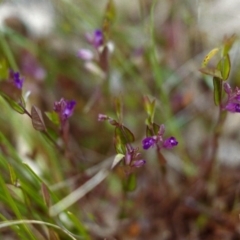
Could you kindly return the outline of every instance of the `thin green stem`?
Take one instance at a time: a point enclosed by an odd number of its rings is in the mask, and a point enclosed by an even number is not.
[[[13,55],[8,43],[7,42],[3,33],[0,30],[0,44],[5,55],[11,67],[15,72],[16,70],[17,72],[18,68]]]

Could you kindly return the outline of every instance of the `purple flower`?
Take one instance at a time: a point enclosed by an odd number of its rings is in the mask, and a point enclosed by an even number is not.
[[[46,73],[45,69],[41,66],[37,60],[30,52],[26,51],[24,51],[22,55],[21,62],[21,71],[26,75],[28,75],[36,79],[37,80],[42,80],[45,78],[46,74]]]
[[[143,149],[147,150],[148,149],[153,146],[154,146],[154,145],[156,142],[154,138],[152,137],[147,137],[141,141],[143,142],[142,143]]]
[[[59,102],[55,102],[54,105],[54,111],[58,113],[60,118],[62,122],[65,122],[68,118],[72,116],[76,103],[77,102],[73,100],[69,101],[65,100],[62,98]]]
[[[156,146],[158,151],[162,150],[161,149],[161,148],[170,149],[178,145],[178,144],[177,140],[173,137],[168,137],[170,138],[164,139],[163,136],[165,131],[165,127],[163,124],[159,126],[159,131],[158,129],[157,135],[149,137],[147,137],[142,140],[142,143],[143,149],[147,150],[148,149],[151,147]]]
[[[142,159],[138,160],[136,160],[132,165],[133,167],[137,167],[137,168],[141,167],[146,164],[146,160]]]
[[[167,149],[170,149],[178,145],[178,143],[174,137],[170,137],[166,139],[163,144],[163,147]]]
[[[232,90],[231,86],[227,83],[224,84],[224,89],[227,94],[227,100],[225,104],[224,104],[222,108],[225,110],[236,113],[240,113],[240,90],[236,87],[234,91]]]
[[[83,60],[87,61],[91,61],[94,57],[94,55],[92,51],[87,49],[79,49],[77,55],[77,56]]]
[[[16,87],[19,89],[22,89],[24,80],[24,78],[20,78],[20,74],[19,72],[15,72],[12,70],[10,70],[9,75],[9,79],[15,86]]]
[[[87,34],[86,37],[89,43],[91,44],[97,49],[103,45],[104,41],[104,37],[102,31],[100,29],[96,29],[93,34]]]

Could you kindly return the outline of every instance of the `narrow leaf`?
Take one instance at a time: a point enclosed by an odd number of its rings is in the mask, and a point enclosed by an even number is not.
[[[60,124],[60,122],[58,114],[54,111],[50,112],[45,112],[45,114],[49,119],[51,122],[59,126]]]
[[[203,60],[202,64],[201,64],[203,68],[205,68],[211,59],[219,52],[219,48],[215,48],[209,52],[205,57]]]
[[[105,41],[105,43],[108,41],[110,29],[112,24],[115,19],[116,15],[115,6],[113,0],[109,0],[107,5],[105,11],[103,19],[103,23],[102,27]]]
[[[115,105],[115,108],[118,120],[121,124],[122,120],[122,103],[120,97],[116,97],[114,101]]]
[[[131,173],[125,181],[124,183],[124,187],[125,191],[134,191],[136,188],[136,175],[135,173]]]
[[[230,50],[231,50],[232,46],[236,40],[236,35],[232,35],[231,37],[227,38],[224,39],[223,55],[224,56],[226,56]]]
[[[121,162],[121,161],[124,157],[124,155],[122,154],[117,154],[114,159],[112,164],[111,169],[113,169],[117,164]]]
[[[204,74],[208,75],[222,79],[221,71],[216,68],[210,68],[204,67],[206,68],[202,68],[198,70]]]
[[[214,92],[214,101],[216,106],[220,105],[221,104],[222,90],[222,80],[216,77],[213,78]]]
[[[24,114],[25,113],[25,109],[14,100],[13,100],[4,94],[2,93],[0,93],[4,99],[9,105],[11,108],[21,114]]]
[[[6,61],[5,59],[1,59],[0,62],[0,80],[6,80],[8,77],[8,70],[7,66]]]
[[[218,70],[220,70],[222,77],[223,80],[227,80],[229,76],[231,68],[231,64],[229,54],[226,54],[219,62],[217,66]]]
[[[39,131],[45,131],[46,129],[44,121],[42,115],[41,111],[36,107],[34,106],[32,106],[31,110],[32,120],[32,124],[35,129]]]
[[[49,191],[47,187],[43,182],[41,185],[41,188],[42,194],[44,201],[45,204],[49,209],[50,205],[50,196]]]

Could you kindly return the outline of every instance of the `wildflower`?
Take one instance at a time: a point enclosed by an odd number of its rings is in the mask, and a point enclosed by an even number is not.
[[[30,52],[24,51],[22,55],[21,62],[21,70],[24,74],[34,78],[34,79],[38,80],[42,80],[45,78],[46,74],[46,73],[45,69],[41,66],[37,60]]]
[[[86,37],[88,41],[92,46],[93,44],[93,47],[97,49],[103,45],[104,41],[104,37],[102,31],[100,29],[96,29],[93,33],[94,34],[87,34]]]
[[[10,70],[9,75],[9,79],[15,86],[16,87],[19,89],[22,89],[24,80],[25,79],[20,77],[20,73],[19,72],[15,72],[12,70]]]
[[[164,148],[169,149],[173,148],[173,147],[178,145],[178,143],[174,137],[169,137],[171,138],[168,138],[164,141],[163,146]]]
[[[143,149],[147,150],[148,149],[151,147],[158,146],[156,147],[160,150],[162,148],[168,149],[172,149],[174,147],[178,145],[178,143],[175,137],[170,137],[164,140],[163,137],[163,135],[165,131],[165,126],[162,124],[159,128],[157,135],[149,137],[144,138],[142,141],[142,145]]]
[[[137,167],[137,168],[141,167],[146,164],[146,160],[141,159],[139,160],[135,160],[137,161],[133,162],[132,166]]]
[[[142,142],[143,148],[144,149],[146,150],[155,145],[156,141],[155,141],[154,137],[148,137],[144,139],[143,140]]]
[[[142,159],[141,158],[141,153],[140,153],[138,148],[134,148],[129,144],[127,144],[126,147],[125,164],[125,165],[133,167],[137,167],[138,168],[143,166],[144,164],[145,166],[146,160]]]
[[[54,105],[54,111],[57,112],[62,123],[63,123],[69,118],[72,116],[76,103],[77,102],[73,100],[69,101],[65,100],[62,98],[59,102],[55,102]]]
[[[227,83],[225,83],[224,86],[224,90],[227,94],[227,100],[225,104],[223,105],[222,109],[232,112],[239,112],[240,114],[240,88],[239,90],[237,86],[234,91],[232,90],[231,86]]]
[[[94,56],[93,52],[91,50],[87,49],[79,49],[77,55],[77,56],[83,60],[88,61],[89,61],[93,60]]]

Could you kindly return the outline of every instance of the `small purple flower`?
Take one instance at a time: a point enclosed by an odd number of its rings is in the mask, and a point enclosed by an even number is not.
[[[54,111],[58,113],[60,118],[62,122],[65,122],[68,118],[72,116],[76,103],[77,102],[73,100],[69,101],[65,100],[62,98],[59,102],[55,102],[54,105]]]
[[[96,29],[93,34],[87,34],[86,37],[89,43],[91,44],[97,49],[103,45],[104,41],[104,37],[102,31],[100,29]]]
[[[224,106],[222,108],[225,110],[235,113],[240,113],[240,90],[236,87],[234,91],[232,90],[231,86],[227,83],[224,84],[224,89],[227,94],[228,97],[226,102]]]
[[[15,86],[16,87],[19,89],[22,89],[24,80],[24,78],[20,78],[20,74],[19,72],[15,72],[12,70],[10,70],[9,74],[9,78],[11,79],[9,79]]]
[[[153,145],[157,142],[156,141],[153,137],[146,137],[146,138],[142,140],[142,143],[143,149],[147,150],[148,149],[153,146],[155,146]]]
[[[133,167],[137,167],[137,168],[141,167],[146,164],[146,160],[142,159],[138,160],[136,160],[132,165]]]
[[[170,137],[166,139],[163,144],[163,147],[167,149],[170,149],[178,145],[178,143],[174,137]]]
[[[79,49],[77,55],[77,56],[83,60],[87,61],[91,61],[94,57],[94,55],[92,51],[87,49]]]

